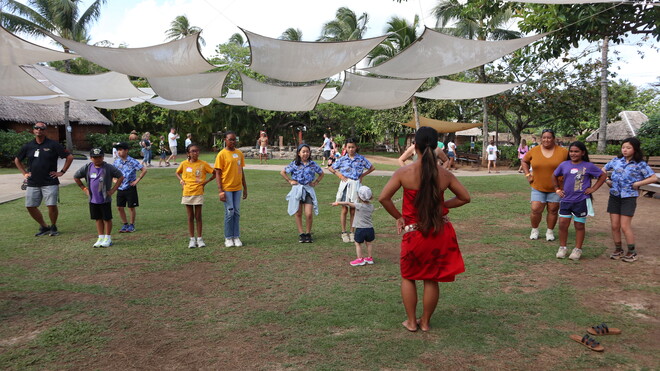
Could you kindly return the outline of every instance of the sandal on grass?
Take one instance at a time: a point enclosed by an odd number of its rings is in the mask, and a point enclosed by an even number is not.
[[[600,324],[600,325],[592,327],[587,330],[588,333],[592,335],[617,335],[621,334],[621,330],[617,328],[610,328],[604,323]]]
[[[582,338],[578,335],[570,335],[570,338],[575,341],[580,343],[592,350],[595,351],[599,352],[603,352],[604,348],[599,342],[592,338],[587,334],[585,334]]]

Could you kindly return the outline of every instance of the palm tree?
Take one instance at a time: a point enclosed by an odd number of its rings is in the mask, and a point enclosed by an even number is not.
[[[178,15],[170,24],[170,28],[165,31],[167,36],[166,40],[178,40],[185,37],[192,35],[196,33],[201,33],[202,29],[196,26],[191,26],[189,21],[186,15]],[[199,41],[202,46],[205,46],[205,41],[200,35]]]
[[[234,33],[229,39],[228,42],[240,46],[245,46],[245,41],[242,34],[238,33]]]
[[[393,57],[414,42],[418,38],[417,29],[419,25],[419,16],[415,15],[412,25],[406,19],[394,16],[388,21],[384,32],[389,35],[384,41],[370,52],[367,57],[368,62],[373,66],[378,65]]]
[[[359,17],[351,10],[345,7],[342,7],[337,10],[335,19],[324,24],[322,28],[322,34],[318,41],[340,41],[361,40],[366,31],[369,18],[366,12]]]
[[[302,41],[302,32],[300,29],[288,28],[283,32],[279,38],[279,39],[283,40],[294,41]]]
[[[80,7],[84,0],[30,0],[27,6],[15,0],[3,0],[2,3],[9,12],[0,12],[0,24],[11,32],[22,33],[35,36],[47,36],[50,32],[64,38],[85,43],[88,39],[88,30],[92,23],[98,19],[100,15],[101,6],[105,4],[107,0],[96,0],[83,12]],[[64,103],[64,119],[66,138],[66,146],[69,151],[73,149],[69,119],[69,101]],[[70,63],[69,59],[65,63],[66,72],[70,72]],[[68,53],[69,49],[64,46],[64,52]]]

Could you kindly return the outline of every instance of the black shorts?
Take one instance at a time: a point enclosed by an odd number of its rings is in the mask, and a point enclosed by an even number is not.
[[[636,209],[636,197],[629,197],[623,198],[616,196],[610,194],[609,200],[608,201],[607,212],[611,214],[616,214],[633,217]]]
[[[312,197],[308,192],[305,196],[304,200],[301,200],[301,203],[304,204],[313,204],[313,199]]]
[[[356,228],[354,235],[354,241],[358,243],[368,242],[372,242],[375,238],[375,233],[374,228]]]
[[[89,203],[89,207],[90,211],[90,216],[92,220],[112,220],[112,211],[111,202],[100,204]]]
[[[331,151],[329,150],[324,150],[323,155],[323,157],[327,160],[330,156]]]
[[[575,202],[569,202],[561,201],[560,206],[559,215],[567,217],[574,216],[579,218],[583,218],[587,216],[588,212],[587,207],[587,203],[586,199],[581,201]]]
[[[129,188],[125,190],[118,190],[117,195],[117,207],[126,207],[133,208],[139,206],[139,202],[137,190],[137,187],[133,186],[129,186]]]

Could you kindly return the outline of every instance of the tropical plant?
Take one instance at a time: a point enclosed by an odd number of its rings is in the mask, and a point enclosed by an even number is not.
[[[328,22],[323,25],[319,41],[343,41],[358,40],[362,39],[367,29],[367,24],[369,20],[368,14],[364,13],[358,17],[353,11],[346,7],[342,7],[337,10],[334,20]]]
[[[199,27],[191,25],[189,20],[186,15],[178,15],[170,24],[170,28],[167,30],[165,32],[167,36],[166,40],[177,40],[197,33],[201,33],[202,29]],[[205,46],[205,40],[200,36],[198,39],[200,44]]]
[[[283,40],[292,41],[302,41],[302,36],[303,34],[301,30],[296,28],[288,28],[283,32],[279,38],[279,39]]]
[[[394,16],[387,22],[384,32],[388,34],[387,38],[369,53],[367,59],[371,65],[378,65],[391,58],[410,45],[418,38],[417,29],[419,25],[419,16],[416,14],[411,25],[406,19]]]

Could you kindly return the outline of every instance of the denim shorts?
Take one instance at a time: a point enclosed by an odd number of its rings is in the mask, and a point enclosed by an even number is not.
[[[545,192],[539,191],[533,188],[531,190],[531,202],[536,201],[544,203],[551,202],[559,203],[561,201],[561,197],[555,192]]]

